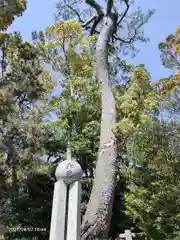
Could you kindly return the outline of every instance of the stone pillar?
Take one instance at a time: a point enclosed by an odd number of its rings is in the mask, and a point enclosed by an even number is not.
[[[55,173],[57,181],[55,184],[54,191],[52,211],[51,221],[50,236],[49,240],[80,240],[80,231],[81,217],[80,213],[81,191],[81,185],[80,181],[82,174],[82,170],[80,165],[74,160],[65,160],[59,164],[57,168]]]

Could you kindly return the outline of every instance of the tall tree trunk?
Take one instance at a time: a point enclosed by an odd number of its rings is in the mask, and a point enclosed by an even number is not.
[[[116,114],[115,99],[113,95],[111,84],[109,79],[108,66],[108,44],[112,36],[116,29],[117,18],[115,14],[110,13],[103,17],[103,26],[97,40],[96,47],[96,56],[97,76],[98,82],[100,86],[102,111],[101,119],[100,140],[100,145],[97,163],[96,166],[95,177],[91,194],[85,215],[83,219],[82,228],[82,240],[90,239],[97,240],[101,240],[105,237],[106,239],[109,228],[111,218],[112,214],[112,206],[113,202],[114,192],[116,181],[116,157],[117,153],[116,146],[116,140],[112,128],[116,121]]]

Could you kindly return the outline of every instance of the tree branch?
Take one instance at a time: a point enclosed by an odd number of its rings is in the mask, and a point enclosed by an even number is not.
[[[118,12],[115,6],[113,5],[112,7],[115,13],[118,15]]]
[[[103,18],[103,14],[99,14],[94,21],[93,26],[92,24],[90,35],[93,35],[95,31],[97,26],[102,19]]]
[[[46,161],[49,163],[50,162],[50,158],[54,155],[54,153],[50,153],[52,154],[48,154],[50,155],[48,156]]]
[[[108,16],[111,12],[113,5],[113,0],[108,0],[107,5],[107,9],[106,13]]]
[[[93,32],[96,34],[100,34],[100,32],[95,29],[94,30]],[[93,28],[89,26],[88,26],[87,25],[86,30],[89,30]]]
[[[97,11],[98,14],[101,14],[103,11],[103,7],[100,5],[94,0],[85,0],[86,3]]]
[[[122,16],[121,17],[117,24],[117,26],[121,23],[127,14],[128,10],[129,10],[130,6],[128,2],[128,0],[126,0],[124,1],[126,5],[126,9]]]
[[[78,19],[78,21],[83,23],[85,21],[82,20],[80,15],[77,10],[72,7],[73,6],[68,5],[67,6],[71,11],[75,13]]]
[[[127,44],[131,44],[134,40],[137,33],[138,29],[135,29],[134,32],[134,34],[131,38],[127,39],[126,40],[121,38],[116,35],[113,36],[115,40],[118,40],[122,42]]]
[[[95,15],[94,14],[91,18],[84,23],[83,22],[82,27],[87,27],[92,21],[96,19],[97,16]]]
[[[87,21],[83,24],[82,23],[83,28],[84,26],[86,30],[91,29],[90,34],[90,36],[94,34],[95,33],[97,33],[96,28],[96,27],[102,19],[103,16],[102,11],[98,16],[96,15],[93,16]],[[92,22],[93,22],[92,26],[87,26]]]
[[[135,36],[134,36],[131,38],[127,40],[121,38],[116,36],[115,34],[113,37],[115,40],[118,40],[124,43],[129,44],[133,42]]]

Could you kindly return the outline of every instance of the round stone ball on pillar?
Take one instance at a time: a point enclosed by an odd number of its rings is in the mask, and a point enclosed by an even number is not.
[[[55,174],[57,181],[62,180],[67,184],[71,184],[76,181],[79,181],[82,176],[82,169],[80,165],[77,161],[73,160],[67,160],[60,162],[57,167]]]

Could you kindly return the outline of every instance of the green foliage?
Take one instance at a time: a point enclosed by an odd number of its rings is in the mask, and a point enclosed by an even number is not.
[[[69,141],[72,151],[72,155],[81,165],[85,176],[82,181],[83,189],[81,210],[83,215],[86,208],[86,205],[88,201],[93,179],[95,162],[98,149],[99,133],[99,122],[101,112],[99,108],[100,103],[99,90],[97,85],[94,81],[92,75],[92,60],[91,47],[94,42],[94,36],[87,38],[83,33],[80,24],[74,21],[69,21],[65,22],[59,22],[55,25],[48,27],[45,33],[45,42],[43,43],[37,39],[37,45],[41,48],[45,61],[48,61],[52,65],[54,69],[59,71],[61,78],[58,84],[61,90],[56,96],[52,97],[45,112],[54,111],[58,118],[57,120],[52,122],[44,121],[41,125],[47,137],[43,140],[47,155],[54,157],[56,162],[60,161],[64,159],[67,146]]]
[[[161,53],[161,57],[162,63],[165,67],[172,69],[180,70],[179,56],[180,52],[180,27],[178,26],[176,31],[175,34],[172,34],[167,37],[165,42],[163,42],[159,43],[159,49]]]
[[[167,98],[164,104],[164,106],[163,106],[167,113],[171,115],[172,118],[174,118],[178,121],[179,120],[180,106],[180,90],[177,90]]]
[[[179,210],[180,206],[180,200],[179,196],[180,191],[179,184],[180,179],[179,168],[180,163],[179,152],[179,141],[180,131],[179,124],[171,122],[171,124],[155,122],[152,126],[142,130],[131,138],[129,142],[129,149],[128,154],[133,164],[132,168],[128,169],[126,173],[130,182],[129,189],[126,195],[126,212],[133,220],[140,230],[142,239],[165,239],[169,240],[179,236],[180,226]]]
[[[117,113],[117,117],[119,121],[116,128],[118,133],[122,133],[124,136],[128,136],[132,134],[132,133],[136,131],[144,125],[149,125],[152,121],[152,112],[158,115],[159,111],[159,107],[157,103],[158,97],[157,99],[157,94],[155,94],[154,90],[150,83],[150,75],[142,63],[134,68],[132,75],[129,80],[124,86],[120,86],[117,88],[116,95],[117,107],[118,111]]]
[[[2,0],[0,4],[0,30],[5,30],[13,21],[16,16],[21,16],[23,12],[26,8],[27,2],[26,0]]]
[[[3,65],[0,86],[0,97],[1,101],[0,112],[0,152],[3,159],[2,166],[6,166],[6,170],[2,173],[5,188],[2,194],[3,206],[1,205],[3,220],[8,226],[19,227],[19,212],[21,208],[19,205],[23,194],[24,199],[26,196],[26,192],[22,193],[24,179],[26,171],[34,168],[39,160],[39,156],[42,152],[42,147],[43,133],[40,124],[42,121],[42,110],[47,100],[48,96],[54,85],[49,72],[43,69],[43,65],[40,60],[39,56],[39,52],[37,48],[31,44],[23,41],[19,33],[12,34],[1,34],[1,53]],[[7,207],[2,207],[7,205]],[[26,212],[28,212],[27,207]]]
[[[180,75],[180,71],[179,73],[180,68],[180,64],[179,60],[180,54],[180,27],[178,26],[175,33],[176,34],[172,34],[167,37],[165,42],[162,42],[159,44],[160,54],[162,62],[162,63],[165,67],[170,69],[174,71],[174,74],[172,75],[168,78],[164,79],[160,79],[156,84],[156,85],[162,93],[167,95],[171,92],[176,92],[176,90],[178,90],[180,86],[180,80],[179,82]]]
[[[82,212],[84,212],[91,188],[94,166],[98,149],[100,113],[101,115],[99,92],[98,87],[94,81],[92,71],[92,66],[90,64],[92,60],[91,51],[88,38],[84,36],[78,24],[73,21],[64,22],[62,21],[48,28],[47,27],[50,38],[46,35],[46,41],[40,44],[44,49],[45,59],[49,59],[53,67],[61,73],[63,77],[59,84],[61,91],[59,95],[52,98],[46,111],[55,111],[58,117],[58,121],[42,123],[48,132],[52,132],[52,137],[47,139],[46,144],[47,153],[56,155],[57,159],[62,160],[66,151],[68,141],[70,141],[73,155],[81,164],[85,177],[83,181],[83,193]],[[113,86],[116,97],[118,122],[116,127],[116,133],[118,140],[118,148],[120,152],[118,156],[120,172],[122,170],[122,162],[128,162],[123,159],[123,154],[127,154],[127,149],[122,145],[126,145],[126,139],[134,133],[152,125],[159,112],[160,106],[161,92],[150,84],[150,75],[143,64],[133,67],[122,61],[118,58],[114,57],[115,66],[111,70],[112,75],[115,79],[117,73],[115,69],[121,69],[126,75],[123,83],[114,80]],[[123,202],[124,200],[123,194],[119,196],[119,190],[117,190],[114,206],[114,214],[112,220],[112,227],[109,234],[114,237],[119,231],[123,232],[124,228],[131,228],[133,224],[126,214],[121,211],[125,209]],[[66,38],[67,34],[73,36],[75,30],[75,40]],[[79,51],[74,47],[78,38]],[[119,183],[117,187],[121,186],[121,192],[123,186]],[[124,185],[127,184],[126,179]],[[123,219],[123,223],[119,218]],[[83,70],[88,68],[88,71]],[[67,33],[65,28],[67,26]]]
[[[0,34],[0,43],[2,59],[2,74],[0,86],[0,159],[2,163],[0,167],[1,178],[0,183],[3,188],[2,198],[6,202],[9,211],[3,211],[4,220],[8,226],[35,227],[46,229],[45,231],[11,233],[9,238],[28,239],[48,239],[52,204],[53,185],[55,180],[54,171],[57,163],[65,159],[65,154],[68,143],[70,143],[72,155],[82,165],[83,173],[82,215],[86,208],[92,186],[95,165],[99,146],[100,124],[101,113],[99,88],[94,77],[93,67],[94,61],[93,55],[96,36],[87,37],[80,23],[74,20],[68,20],[75,12],[67,10],[67,5],[64,1],[64,8],[60,2],[57,6],[63,13],[62,20],[38,33],[33,33],[33,44],[23,41],[20,34]],[[150,75],[143,64],[133,66],[118,56],[121,51],[125,54],[130,50],[132,54],[137,53],[135,43],[139,41],[148,41],[143,35],[141,28],[149,19],[154,11],[150,11],[145,16],[140,9],[130,16],[126,16],[119,30],[128,28],[128,36],[135,35],[129,44],[123,42],[119,45],[114,44],[109,47],[110,69],[110,78],[113,84],[113,90],[116,98],[117,114],[117,123],[114,127],[116,132],[118,149],[117,170],[119,178],[116,189],[111,226],[109,234],[113,239],[126,228],[131,228],[139,234],[137,239],[177,239],[180,231],[179,224],[180,191],[179,186],[179,125],[174,123],[168,125],[160,123],[157,119],[162,101],[167,98],[172,90],[177,94],[177,87],[179,83],[179,73],[169,78],[162,79],[154,84],[150,83]],[[176,45],[172,44],[172,36],[159,46],[164,59],[163,65],[175,67],[175,60],[169,59],[169,55],[176,49],[178,55],[178,43],[176,35]],[[48,98],[54,86],[49,72],[43,69],[43,62],[50,64],[54,70],[59,72],[58,86],[61,91],[55,96]],[[5,29],[12,21],[25,7],[22,2],[16,11],[8,12],[7,19],[0,23],[0,29]],[[56,121],[42,121],[42,117],[50,112],[54,112],[57,117]],[[168,105],[170,109],[178,111],[178,95],[173,94],[174,103]],[[41,164],[39,157],[45,154],[49,162]],[[87,18],[90,13],[81,9],[84,13],[83,17]],[[77,2],[72,5],[78,10]]]
[[[49,132],[51,137],[45,142],[47,153],[56,156],[57,159],[62,160],[66,151],[68,141],[70,141],[73,155],[80,163],[82,167],[85,176],[83,180],[82,212],[84,212],[87,203],[91,188],[94,168],[98,150],[99,134],[99,125],[101,112],[99,90],[97,84],[94,82],[91,64],[92,60],[91,45],[95,39],[86,37],[83,33],[78,23],[73,21],[61,22],[47,28],[50,39],[46,33],[46,42],[37,44],[43,48],[44,56],[51,63],[55,70],[58,70],[63,77],[59,84],[61,88],[60,94],[52,98],[46,111],[55,111],[59,119],[52,122],[43,122],[43,127]],[[153,88],[150,84],[150,75],[142,64],[134,68],[134,67],[114,57],[115,66],[112,69],[112,75],[117,76],[116,69],[120,69],[126,76],[123,84],[116,81],[113,83],[117,101],[117,110],[119,122],[117,126],[122,128],[116,132],[119,140],[118,144],[120,152],[118,156],[120,165],[122,156],[127,151],[122,149],[123,141],[122,135],[128,136],[141,127],[152,121],[150,114],[152,109],[158,111],[157,100],[154,96]],[[118,183],[114,211],[110,233],[111,236],[115,237],[119,231],[123,231],[127,226],[130,227],[132,223],[122,211],[124,209],[123,200],[124,202],[123,194],[119,194],[119,185],[125,188],[122,183]],[[127,123],[131,121],[134,128],[129,131],[128,127],[122,124],[124,118]],[[123,105],[132,101],[136,104],[129,107],[124,111]],[[74,42],[71,37],[71,42],[66,36],[67,34],[71,36],[75,36]],[[121,218],[123,218],[124,223],[116,221]],[[154,101],[150,106],[149,102],[152,98]],[[78,52],[76,46],[77,40],[78,38]]]
[[[149,38],[145,37],[143,29],[145,24],[150,20],[156,10],[151,9],[144,13],[141,7],[136,7],[133,1],[114,1],[114,8],[117,14],[118,18],[119,25],[115,34],[122,40],[118,41],[112,41],[112,46],[116,51],[116,55],[125,55],[130,54],[134,57],[139,51],[137,43],[141,42],[145,43],[149,41]],[[79,0],[75,1],[71,0],[67,2],[63,0],[59,0],[56,5],[57,9],[56,18],[58,20],[68,20],[75,19],[80,23],[88,21],[92,16],[92,9],[88,7],[88,4],[82,7],[82,2]],[[120,20],[123,14],[122,9],[126,9],[126,3],[128,3],[129,7],[122,21]],[[101,5],[102,3],[105,7],[106,1],[102,1]],[[86,32],[92,30],[89,27]],[[96,31],[99,32],[99,25]]]
[[[53,192],[54,182],[54,173],[51,166],[43,164],[39,166],[35,169],[29,172],[30,173],[26,172],[27,176],[21,183],[21,191],[19,192],[18,199],[11,213],[11,216],[14,216],[14,221],[10,220],[8,224],[9,227],[19,226],[23,228],[27,229],[26,231],[18,231],[10,234],[10,238],[15,239],[13,238],[24,239],[22,238],[30,239],[34,238],[39,239],[49,239],[50,222],[52,205]],[[33,231],[28,231],[27,228],[33,229]],[[44,166],[46,168],[43,170]]]
[[[9,147],[13,144],[14,151],[18,153],[19,163],[21,158],[27,161],[33,157],[32,154],[37,151],[40,133],[40,129],[38,124],[41,120],[41,113],[35,101],[39,100],[43,101],[47,98],[47,94],[53,85],[49,73],[42,70],[42,66],[38,58],[38,53],[34,47],[28,43],[24,43],[19,35],[15,34],[16,35],[9,35],[4,51],[4,57],[3,61],[6,62],[6,67],[3,71],[3,75],[1,81],[0,97],[2,104],[0,108],[0,112],[1,120],[0,125],[2,142],[4,146],[3,152],[8,152]]]

